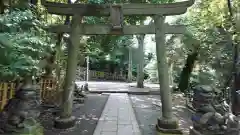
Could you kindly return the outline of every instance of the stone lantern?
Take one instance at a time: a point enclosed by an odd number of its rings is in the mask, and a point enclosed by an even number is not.
[[[9,135],[17,134],[26,135],[43,135],[43,127],[38,123],[37,118],[39,117],[40,113],[39,91],[37,91],[37,86],[33,85],[31,76],[25,76],[23,84],[19,90],[17,90],[14,98],[10,99],[8,103],[0,114],[0,134]]]

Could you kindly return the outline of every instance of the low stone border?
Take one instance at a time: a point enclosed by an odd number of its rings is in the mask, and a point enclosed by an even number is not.
[[[89,91],[89,93],[101,94],[104,93],[125,93],[133,95],[160,95],[160,92],[154,91],[141,91],[143,92],[139,91]]]

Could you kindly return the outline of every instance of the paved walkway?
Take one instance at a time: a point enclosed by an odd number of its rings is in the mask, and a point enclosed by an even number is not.
[[[148,93],[156,94],[154,93],[158,94],[160,93],[159,89],[159,85],[157,84],[151,84],[145,83],[145,88],[136,88],[136,82],[134,83],[119,82],[115,82],[97,81],[89,81],[88,83],[89,91],[92,93],[122,93],[139,94],[137,93],[150,94]],[[77,85],[81,86],[82,85],[86,83],[83,81],[76,81]]]
[[[99,119],[98,124],[93,135],[141,135],[139,128],[133,109],[129,98],[127,94],[110,94],[109,98],[102,113],[100,120]]]

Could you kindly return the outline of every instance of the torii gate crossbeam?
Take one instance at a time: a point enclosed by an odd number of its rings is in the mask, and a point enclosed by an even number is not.
[[[128,35],[147,34],[155,34],[155,25],[124,25],[121,31],[112,31],[112,27],[109,25],[101,25],[85,24],[81,24],[82,29],[81,30],[83,31],[79,31],[78,35]],[[164,23],[165,33],[166,34],[180,34],[186,31],[186,26],[182,25],[170,25],[166,23],[165,25]],[[54,33],[70,33],[71,29],[71,26],[69,25],[55,25],[45,28],[47,30]]]

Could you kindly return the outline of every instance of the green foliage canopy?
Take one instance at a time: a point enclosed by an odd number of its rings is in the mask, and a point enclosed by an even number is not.
[[[36,16],[34,12],[30,10],[26,10],[12,9],[12,10],[0,15],[0,55],[1,60],[0,63],[0,78],[12,79],[11,80],[17,77],[23,77],[30,74],[35,74],[39,71],[38,64],[40,58],[44,56],[51,51],[51,46],[52,40],[50,37],[41,27],[43,24]]]

